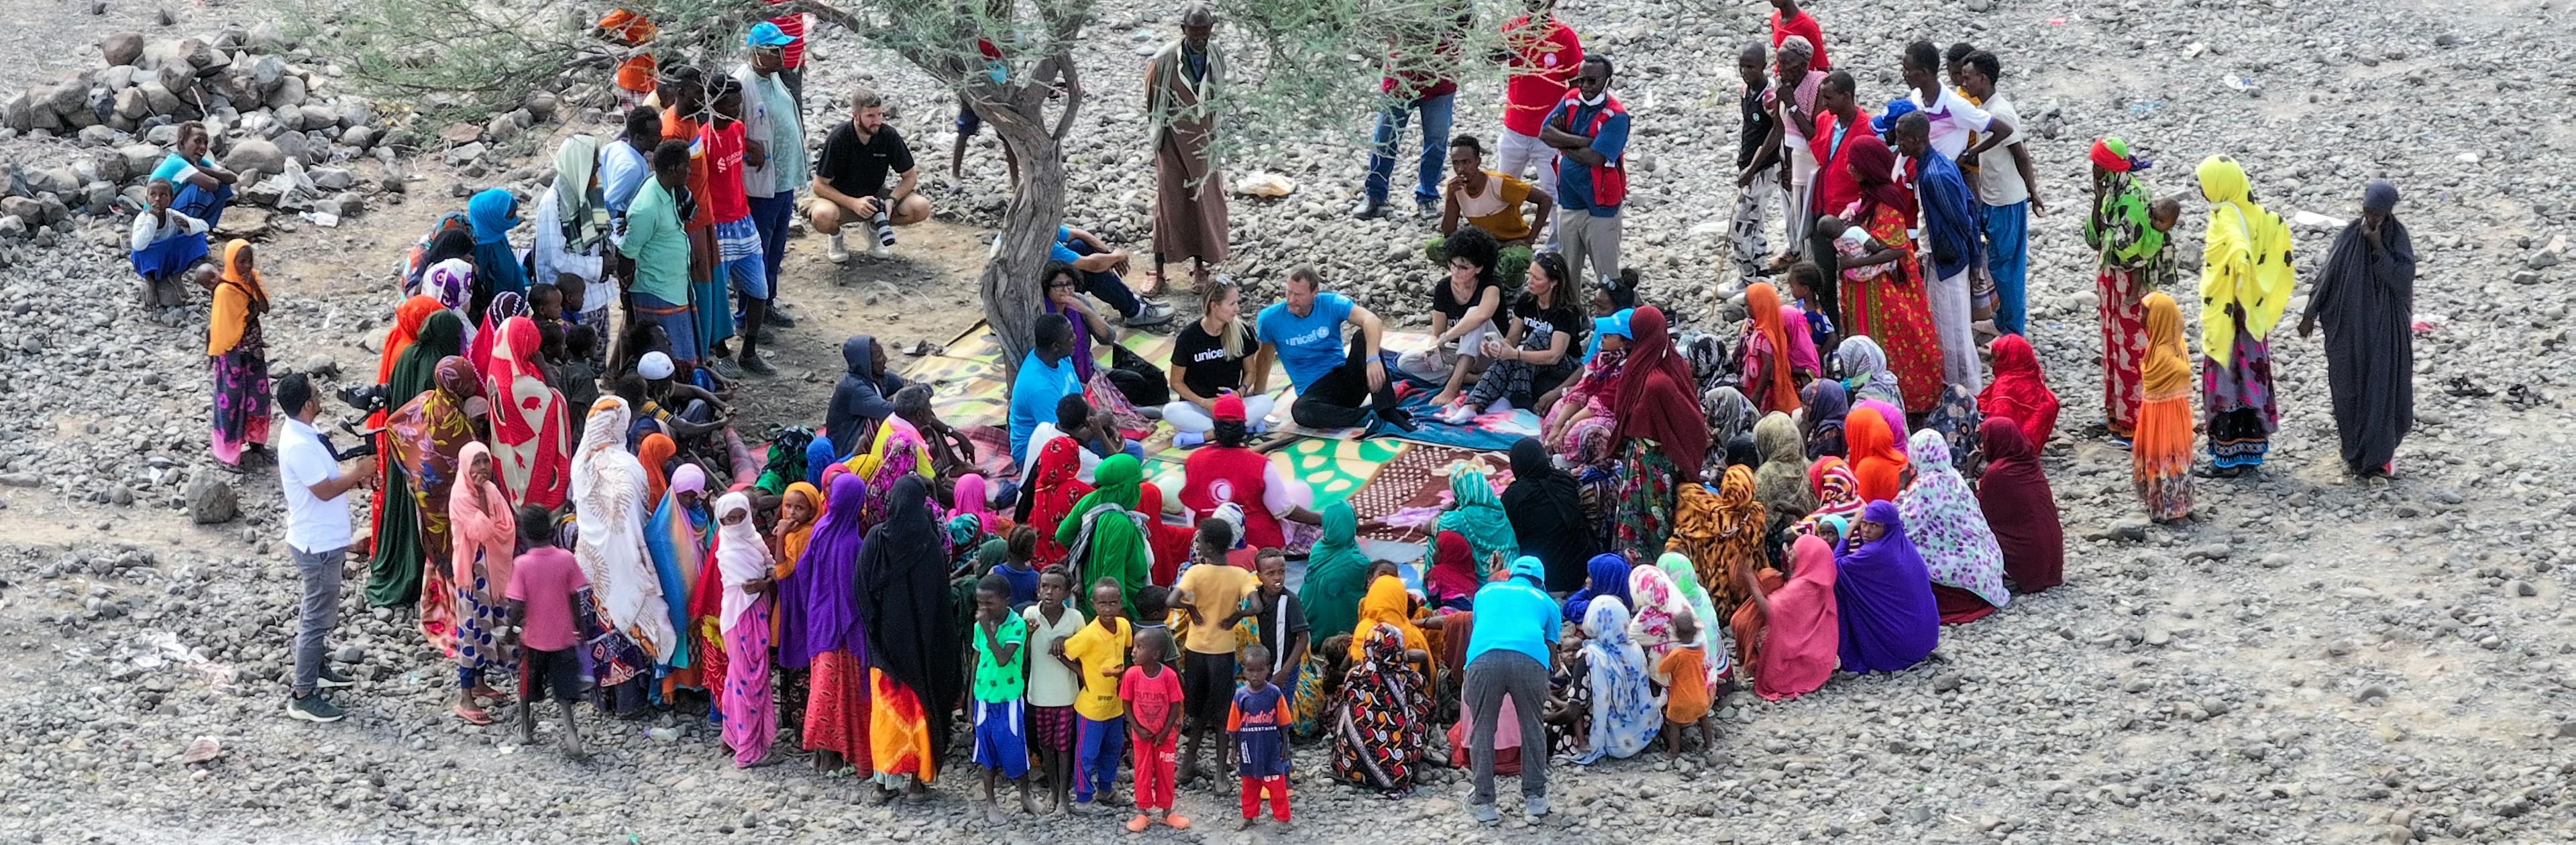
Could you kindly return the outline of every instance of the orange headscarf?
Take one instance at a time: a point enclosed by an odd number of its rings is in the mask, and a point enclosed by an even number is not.
[[[433,296],[423,294],[413,296],[403,301],[396,310],[393,325],[386,337],[380,359],[380,364],[375,383],[382,384],[389,382],[396,362],[404,351],[414,343],[422,326],[428,318],[444,308]]]
[[[638,444],[636,455],[645,472],[648,483],[646,503],[657,503],[661,501],[668,484],[664,468],[676,454],[676,443],[664,433],[654,432],[645,436]]]
[[[242,255],[252,247],[247,240],[233,239],[223,247],[221,280],[213,295],[208,337],[208,356],[219,356],[231,352],[248,333],[249,321],[267,312],[269,308],[268,296],[256,271],[242,266]]]
[[[1901,490],[1903,472],[1908,462],[1906,455],[1896,447],[1895,436],[1883,414],[1867,408],[1857,408],[1846,417],[1845,434],[1849,465],[1858,483],[1862,502],[1883,501],[1894,502]]]
[[[790,484],[782,493],[782,515],[784,499],[790,497],[802,498],[807,504],[811,517],[802,525],[788,526],[782,522],[774,528],[778,552],[773,567],[773,579],[783,579],[793,572],[798,558],[802,555],[821,516],[825,501],[816,485],[800,481]]]
[[[2181,395],[2189,388],[2192,370],[2183,337],[2182,317],[2175,301],[2160,291],[2143,298],[2144,321],[2148,337],[2146,356],[2142,365],[2142,385],[2145,398],[2149,401]]]
[[[1751,328],[1763,337],[1771,348],[1770,384],[1759,407],[1765,412],[1795,413],[1802,405],[1793,377],[1789,359],[1791,346],[1782,313],[1781,301],[1775,287],[1766,282],[1752,284],[1747,291],[1746,307],[1750,312]]]

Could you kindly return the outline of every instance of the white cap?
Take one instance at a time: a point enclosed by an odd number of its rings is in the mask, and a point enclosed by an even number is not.
[[[674,371],[674,364],[667,354],[657,351],[645,354],[640,360],[637,367],[638,373],[649,380],[658,380],[670,378]]]

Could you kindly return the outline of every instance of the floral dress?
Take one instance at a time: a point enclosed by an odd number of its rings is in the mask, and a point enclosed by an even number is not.
[[[1931,316],[1919,261],[1911,238],[1907,236],[1903,214],[1892,206],[1877,204],[1864,228],[1881,248],[1895,248],[1902,255],[1893,265],[1896,272],[1868,273],[1875,268],[1845,269],[1841,290],[1841,302],[1847,335],[1865,335],[1875,339],[1888,355],[1890,369],[1896,374],[1908,413],[1921,413],[1931,411],[1943,387],[1942,358]]]

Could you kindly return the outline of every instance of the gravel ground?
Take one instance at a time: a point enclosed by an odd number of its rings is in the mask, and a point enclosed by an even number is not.
[[[1298,755],[1297,832],[1259,830],[1251,841],[1654,841],[2347,842],[2576,840],[2576,622],[2562,558],[2576,495],[2569,485],[2564,238],[2576,220],[2566,161],[2576,130],[2546,116],[2570,94],[2568,14],[2540,1],[2342,5],[2154,0],[2096,7],[1991,0],[1948,5],[1832,0],[1814,8],[1869,103],[1898,94],[1894,59],[1904,40],[1971,41],[2001,54],[2051,201],[2080,205],[2088,139],[2115,132],[2144,147],[2160,191],[2187,190],[2189,164],[2214,151],[2238,156],[2275,212],[2349,217],[2368,178],[2395,181],[2421,252],[2418,419],[2395,483],[2349,481],[2338,468],[2317,343],[2275,336],[2284,416],[2268,473],[2199,486],[2200,519],[2170,528],[2145,525],[2128,487],[2126,453],[2061,436],[2045,457],[2069,531],[2068,583],[1952,630],[1930,662],[1896,676],[1839,677],[1820,693],[1777,705],[1739,693],[1722,702],[1719,749],[1676,765],[1655,756],[1552,771],[1557,815],[1540,827],[1479,828],[1464,818],[1464,782],[1445,771],[1409,800],[1389,802],[1331,785],[1321,752]],[[12,841],[773,841],[1078,842],[1106,836],[1110,820],[967,821],[973,773],[959,761],[926,806],[874,807],[858,785],[787,765],[735,771],[703,722],[582,720],[596,757],[580,764],[443,715],[448,670],[399,617],[349,599],[335,657],[361,678],[338,725],[291,723],[279,713],[297,588],[276,537],[283,509],[266,472],[241,477],[237,520],[191,524],[196,479],[227,479],[206,455],[201,318],[148,320],[126,304],[130,277],[95,225],[52,246],[0,245],[0,673],[0,837]],[[1718,244],[1689,230],[1732,206],[1719,186],[1735,145],[1733,54],[1761,25],[1750,4],[1570,2],[1588,45],[1621,57],[1618,92],[1637,118],[1627,260],[1647,272],[1649,296],[1711,329],[1720,292]],[[827,392],[838,337],[853,331],[939,340],[969,321],[982,229],[998,219],[1001,171],[988,135],[964,184],[933,188],[947,214],[894,261],[831,270],[800,240],[787,291],[821,320],[792,332],[760,421],[800,420]],[[270,243],[272,359],[285,366],[365,372],[389,302],[381,271],[454,186],[516,183],[534,169],[470,178],[421,161],[408,208],[389,202],[339,230],[280,231]],[[1266,300],[1289,264],[1309,261],[1384,314],[1415,297],[1430,268],[1398,253],[1428,233],[1421,220],[1348,221],[1361,163],[1350,148],[1256,149],[1234,172],[1277,171],[1300,184],[1289,198],[1236,204],[1238,271]],[[1148,217],[1133,67],[1171,25],[1167,10],[1110,0],[1085,60],[1096,98],[1084,114],[1071,221],[1126,245],[1142,242]],[[2034,220],[2031,335],[2076,426],[2098,396],[2090,266],[2071,210]],[[154,8],[44,1],[10,7],[4,45],[39,58],[0,71],[13,87],[47,79],[96,54],[43,48],[150,24]],[[867,81],[891,92],[918,155],[944,173],[950,103],[917,75],[889,71]],[[828,35],[809,92],[842,91],[888,61]],[[1231,840],[1232,799],[1199,788],[1180,800],[1200,828],[1146,838]],[[1497,86],[1480,80],[1460,95],[1459,130],[1491,134]],[[181,32],[250,18],[244,7],[179,5]],[[11,139],[0,152],[31,165],[74,153],[67,143]],[[2330,228],[2300,228],[2303,266],[2324,251]],[[201,737],[218,746],[210,761],[183,762]]]

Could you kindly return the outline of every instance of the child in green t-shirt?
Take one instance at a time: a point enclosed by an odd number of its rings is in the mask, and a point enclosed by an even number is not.
[[[1016,782],[1022,809],[1031,815],[1037,814],[1025,776],[1028,764],[1026,713],[1023,700],[1027,682],[1026,622],[1009,611],[1011,588],[1009,580],[998,573],[988,573],[977,583],[975,625],[972,638],[975,658],[971,679],[973,740],[972,761],[983,767],[984,804],[987,820],[998,825],[1006,821],[995,796],[997,776]]]

